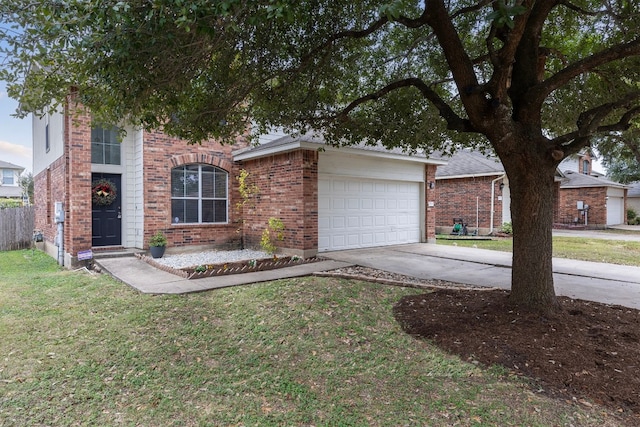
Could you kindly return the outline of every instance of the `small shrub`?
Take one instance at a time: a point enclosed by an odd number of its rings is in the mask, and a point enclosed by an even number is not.
[[[500,229],[501,232],[504,233],[509,234],[513,234],[512,222],[506,222],[504,223],[503,223]]]
[[[23,202],[21,200],[11,199],[0,199],[0,209],[21,207],[23,206]]]
[[[284,226],[283,221],[277,218],[271,217],[269,219],[267,228],[263,231],[260,243],[260,245],[264,251],[272,255],[276,253],[277,249],[276,242],[284,240]]]
[[[166,246],[167,244],[167,239],[165,235],[160,231],[158,231],[150,238],[149,242],[149,246],[153,246],[157,247]]]
[[[627,220],[629,224],[635,223],[636,218],[638,218],[637,212],[632,208],[628,208],[627,211]]]

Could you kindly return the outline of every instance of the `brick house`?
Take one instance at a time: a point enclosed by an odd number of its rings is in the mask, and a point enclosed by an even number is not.
[[[445,234],[451,232],[454,218],[461,218],[472,229],[479,229],[479,234],[489,234],[500,228],[503,223],[510,222],[509,196],[508,179],[501,163],[496,157],[488,157],[477,151],[464,149],[457,152],[449,159],[447,164],[438,168],[436,174],[436,228],[438,233]]]
[[[480,234],[489,234],[499,229],[504,222],[511,222],[509,182],[502,165],[497,157],[484,155],[477,151],[465,149],[458,152],[448,159],[448,164],[437,169],[436,178],[436,227],[438,233],[448,234],[452,230],[453,218],[462,218],[472,230],[478,228]],[[563,160],[558,168],[555,180],[556,186],[554,220],[557,227],[581,225],[596,228],[624,223],[624,217],[626,197],[626,187],[592,171],[592,159],[589,153],[582,153]]]
[[[559,196],[556,202],[556,211],[555,222],[557,227],[581,225],[592,228],[604,228],[609,225],[617,225],[626,223],[626,215],[627,187],[619,183],[614,182],[604,177],[587,173],[568,170],[562,172]]]
[[[21,200],[23,199],[23,191],[20,187],[19,182],[20,176],[25,169],[23,167],[4,161],[0,160],[0,198],[5,198]]]
[[[640,213],[640,181],[637,181],[630,184],[627,195],[627,208],[634,209],[636,213]]]
[[[283,137],[253,148],[242,135],[230,146],[213,141],[196,146],[161,133],[125,128],[126,134],[120,140],[117,128],[95,126],[89,115],[74,108],[69,98],[65,111],[33,119],[36,226],[44,235],[43,249],[66,266],[75,266],[80,251],[122,248],[146,249],[151,235],[160,229],[168,236],[168,252],[220,248],[256,247],[270,217],[280,218],[285,226],[284,240],[280,245],[284,252],[308,257],[323,251],[435,240],[434,195],[427,183],[435,181],[435,170],[443,161],[422,156],[411,156],[377,147],[331,148],[317,136]],[[242,208],[238,177],[243,169],[249,173],[248,181],[259,189]],[[97,198],[97,189],[107,183],[109,198],[118,193],[114,199]],[[56,219],[56,208],[64,212],[62,233]]]

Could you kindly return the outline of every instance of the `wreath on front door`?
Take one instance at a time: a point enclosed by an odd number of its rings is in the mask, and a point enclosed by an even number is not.
[[[95,205],[100,206],[108,206],[112,204],[115,200],[117,196],[117,190],[115,184],[111,181],[105,178],[94,181],[92,184],[92,201]]]

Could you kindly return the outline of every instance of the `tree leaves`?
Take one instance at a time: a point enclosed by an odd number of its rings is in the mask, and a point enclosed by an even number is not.
[[[524,14],[528,9],[524,6],[520,4],[509,5],[505,4],[504,0],[498,0],[496,3],[496,9],[487,15],[487,19],[493,22],[496,27],[501,28],[505,26],[511,29],[515,27],[514,19],[516,16]]]

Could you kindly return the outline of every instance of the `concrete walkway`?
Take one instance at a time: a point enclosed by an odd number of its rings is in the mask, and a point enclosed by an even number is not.
[[[95,259],[96,264],[115,278],[143,293],[156,294],[180,294],[198,292],[227,287],[311,275],[315,272],[331,270],[351,265],[342,261],[328,260],[314,263],[304,264],[278,269],[240,274],[213,277],[189,280],[158,269],[135,257],[129,256],[125,257]]]
[[[345,262],[425,279],[436,279],[477,286],[511,289],[511,253],[481,249],[429,244],[411,244],[389,247],[324,253],[323,256]],[[624,306],[640,309],[640,267],[632,267],[601,263],[554,258],[553,266],[556,294],[568,297]]]
[[[329,260],[266,271],[190,280],[157,269],[134,257],[96,259],[95,262],[114,277],[144,293],[157,294],[178,294],[204,291],[219,288],[310,275],[316,272],[327,271],[352,265],[359,265],[424,279],[437,279],[475,286],[509,288],[511,283],[511,253],[470,248],[428,244],[412,244],[396,246],[331,252],[320,254]],[[553,258],[553,267],[556,292],[559,295],[640,309],[640,267],[631,267],[600,263]],[[570,231],[586,238],[591,231]],[[607,234],[607,238],[618,239],[618,234]]]

